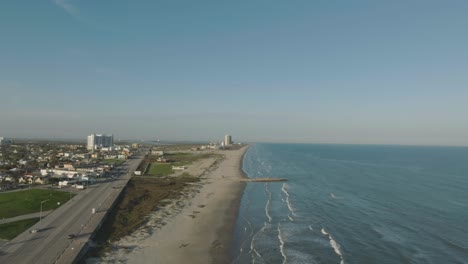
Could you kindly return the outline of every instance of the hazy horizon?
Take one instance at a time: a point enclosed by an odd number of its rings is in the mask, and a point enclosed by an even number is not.
[[[175,1],[98,1],[51,0],[30,2],[4,1],[0,10],[0,28],[3,33],[0,43],[0,137],[27,138],[85,139],[91,133],[113,133],[116,138],[173,141],[220,141],[227,132],[235,141],[293,143],[424,145],[468,146],[468,74],[468,36],[464,33],[468,25],[468,1],[393,1],[389,2],[359,1],[346,2],[316,1],[277,2],[265,1]]]
[[[455,145],[433,144],[412,144],[390,143],[357,143],[335,142],[312,142],[290,141],[233,141],[234,144],[238,143],[247,144],[290,144],[313,145],[345,145],[368,146],[399,146],[406,147],[404,146],[413,147],[461,147],[463,148],[468,147],[468,145]],[[220,138],[214,138],[210,140],[172,140],[170,139],[160,140],[149,138],[144,139],[142,138],[114,138],[114,143],[125,142],[138,143],[140,142],[145,143],[154,142],[154,143],[158,142],[162,144],[168,144],[189,143],[198,144],[213,143],[217,142],[219,143],[223,141],[224,137]],[[76,138],[48,137],[25,137],[23,138],[10,138],[15,140],[15,139],[21,142],[26,141],[36,141],[64,142],[71,141],[86,144],[86,138]]]

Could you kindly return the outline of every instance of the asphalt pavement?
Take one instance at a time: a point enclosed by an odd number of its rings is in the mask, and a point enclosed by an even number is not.
[[[14,217],[1,219],[0,222],[0,224],[2,224],[19,221],[28,219],[35,218],[46,217],[50,212],[51,214],[52,210],[47,210],[49,211],[38,212],[36,213],[26,214]]]
[[[7,263],[15,264],[20,263],[24,264],[33,263],[72,263],[101,222],[104,217],[130,178],[133,172],[138,166],[143,158],[143,156],[139,156],[129,159],[121,166],[124,170],[120,176],[113,179],[112,181],[102,182],[89,186],[63,205],[52,212],[44,219],[12,240],[6,243],[0,247],[0,263],[9,264]],[[29,232],[34,229],[39,231],[33,233]],[[73,238],[69,238],[69,234],[73,234]]]

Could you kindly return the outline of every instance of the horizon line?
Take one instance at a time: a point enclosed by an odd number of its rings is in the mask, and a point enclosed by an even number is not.
[[[239,141],[235,143],[256,144],[299,144],[322,145],[351,145],[374,146],[395,146],[436,147],[468,147],[468,144],[464,145],[460,144],[455,145],[431,143],[429,144],[423,144],[401,143],[363,143],[335,142],[299,142],[277,141],[268,141],[261,140],[257,141]],[[75,141],[81,141],[86,144],[86,138],[57,138],[35,137],[4,137],[10,139],[23,141],[26,140],[51,141],[68,141],[66,140]],[[211,140],[159,140],[160,142],[179,143],[200,143],[221,142],[222,140],[215,141]],[[141,139],[121,138],[116,140],[117,141],[156,142],[156,139]]]

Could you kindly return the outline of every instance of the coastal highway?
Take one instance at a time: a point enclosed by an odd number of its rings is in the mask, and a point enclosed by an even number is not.
[[[55,210],[32,227],[18,236],[14,239],[4,244],[0,249],[0,263],[4,264],[51,263],[72,263],[86,243],[118,196],[123,188],[131,177],[131,173],[138,167],[144,156],[137,156],[127,160],[121,167],[122,171],[121,175],[110,181],[98,183],[89,187]],[[37,233],[30,233],[29,230],[37,229]],[[72,238],[67,237],[71,234],[75,236]]]

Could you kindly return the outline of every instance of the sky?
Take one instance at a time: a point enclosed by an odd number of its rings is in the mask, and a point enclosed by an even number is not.
[[[224,134],[230,133],[235,141],[260,142],[440,145],[468,146],[468,1],[442,1],[420,0],[409,1],[267,0],[212,1],[172,0],[160,1],[92,0],[5,0],[0,3],[0,136],[18,138],[84,138],[91,133],[113,133],[117,139],[197,140],[204,141],[222,140]]]

